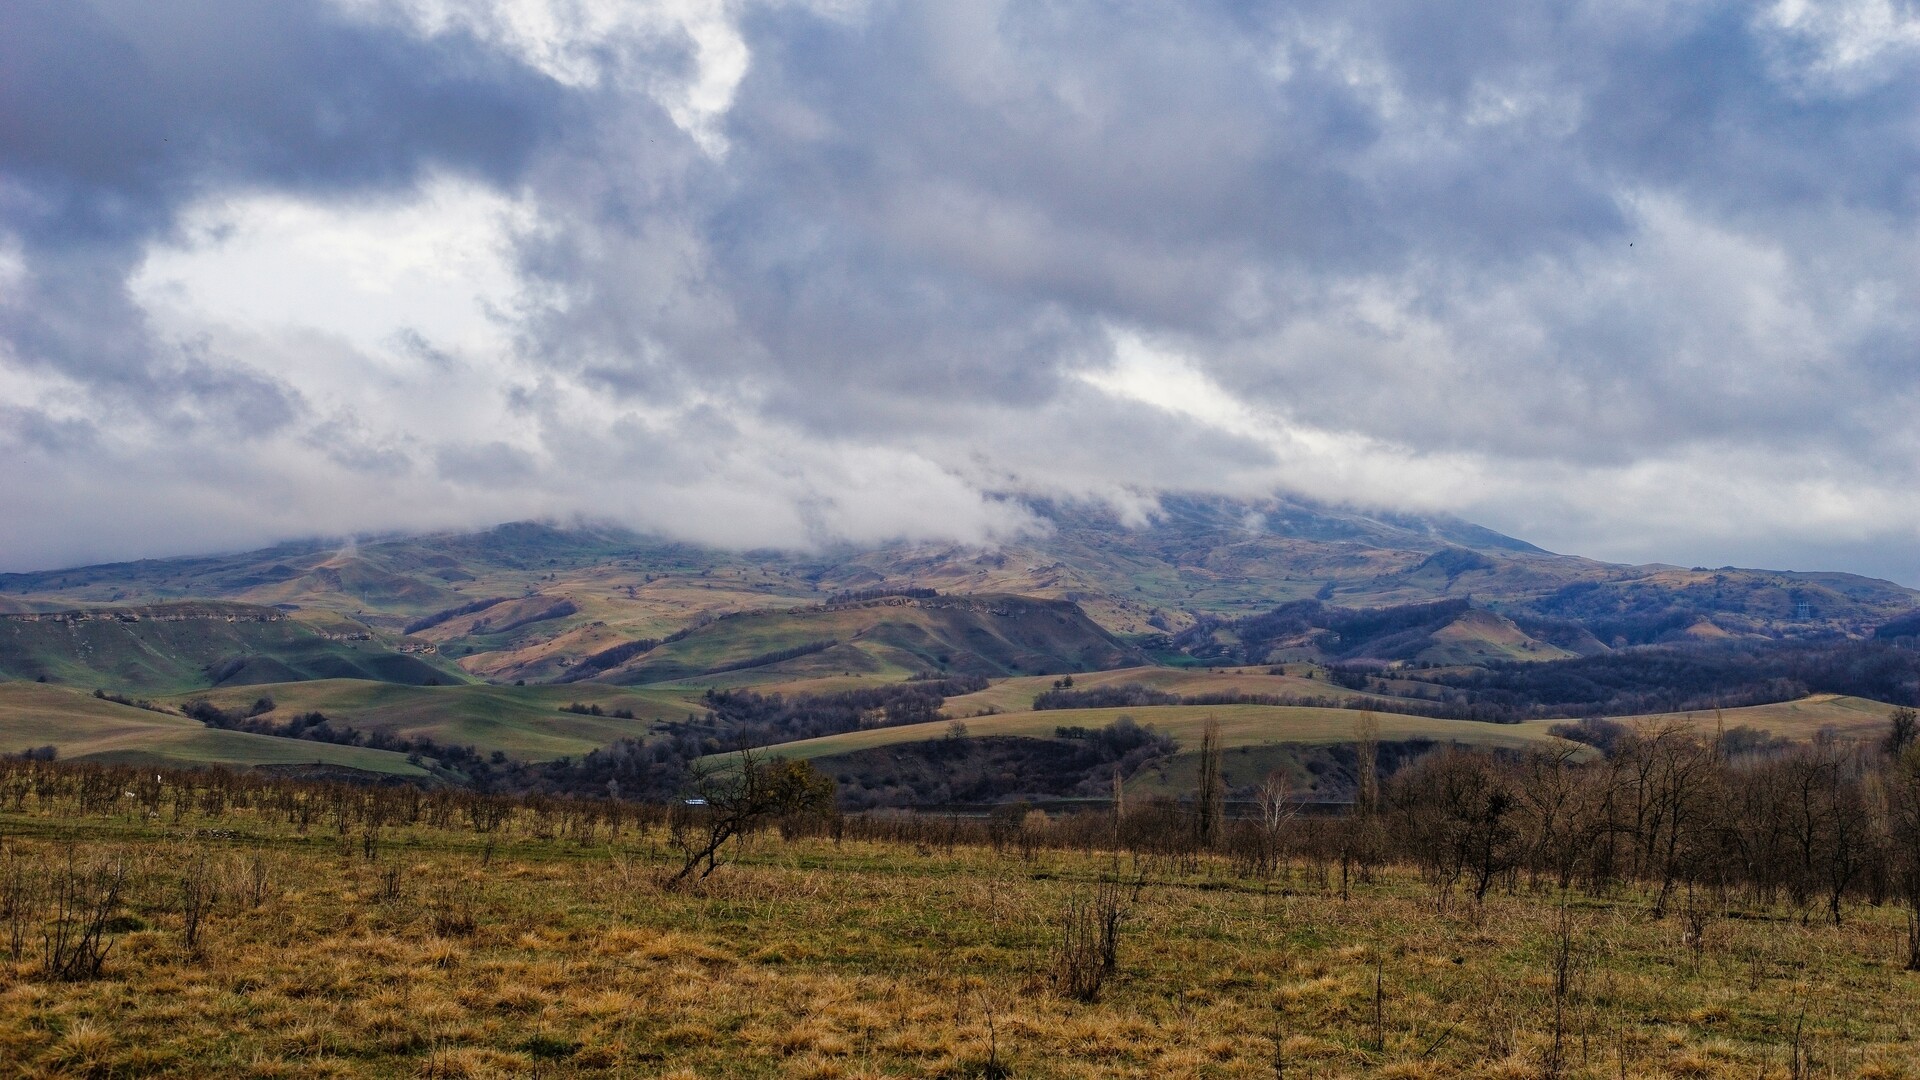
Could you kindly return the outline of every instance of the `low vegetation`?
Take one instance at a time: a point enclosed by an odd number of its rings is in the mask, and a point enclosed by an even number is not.
[[[1222,814],[1217,759],[1188,800],[1142,800],[1064,817],[1008,806],[986,817],[838,815],[804,764],[759,763],[710,791],[738,805],[698,806],[355,785],[225,772],[162,772],[15,760],[0,763],[0,1054],[26,1075],[1191,1076],[1601,1077],[1914,1076],[1920,1048],[1911,1008],[1920,962],[1920,755],[1910,715],[1872,742],[1830,741],[1744,757],[1675,727],[1621,733],[1605,759],[1444,751],[1361,789],[1350,815],[1305,816],[1277,782],[1243,815]],[[1371,761],[1373,732],[1360,728],[1358,752]]]

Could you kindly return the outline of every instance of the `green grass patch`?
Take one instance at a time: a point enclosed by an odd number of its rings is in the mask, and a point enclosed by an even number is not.
[[[14,753],[49,745],[57,748],[60,759],[186,765],[222,764],[235,766],[324,764],[398,775],[425,776],[426,771],[393,752],[209,728],[190,718],[145,710],[95,698],[92,694],[68,688],[18,682],[0,684],[0,753]]]

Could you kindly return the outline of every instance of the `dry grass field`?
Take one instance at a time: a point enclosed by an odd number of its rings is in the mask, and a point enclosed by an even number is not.
[[[1259,705],[1178,705],[1007,712],[967,716],[962,703],[1030,700],[1052,680],[1034,678],[999,681],[985,691],[950,700],[945,711],[961,718],[968,737],[1054,738],[1060,727],[1100,728],[1125,715],[1179,741],[1177,753],[1137,773],[1128,783],[1128,791],[1140,794],[1178,794],[1192,790],[1202,729],[1216,721],[1230,786],[1250,786],[1275,769],[1296,771],[1299,748],[1353,743],[1362,713],[1354,709]],[[1862,698],[1816,694],[1796,701],[1715,711],[1620,717],[1619,722],[1634,727],[1675,726],[1707,735],[1744,726],[1796,741],[1808,741],[1827,729],[1844,738],[1877,738],[1894,706]],[[1420,740],[1513,751],[1567,745],[1551,733],[1564,720],[1536,720],[1510,724],[1433,718],[1383,711],[1373,713],[1378,738],[1389,741]],[[763,752],[803,760],[822,761],[877,748],[946,738],[954,729],[946,721],[847,732],[781,744]],[[1313,681],[1241,671],[1183,672],[1165,668],[1145,668],[1076,677],[1075,687],[1140,681],[1170,691],[1198,694],[1236,689],[1263,694],[1268,683]]]
[[[19,1076],[1225,1077],[1920,1077],[1920,976],[1901,971],[1901,930],[1894,910],[1856,907],[1843,928],[1711,896],[1658,920],[1637,891],[1562,895],[1518,876],[1477,907],[1459,895],[1445,902],[1408,870],[1391,868],[1342,897],[1335,875],[1297,863],[1270,877],[1243,876],[1216,856],[1146,859],[1046,846],[1062,826],[1031,817],[1002,848],[761,834],[713,876],[690,888],[665,888],[666,834],[627,823],[617,834],[521,807],[484,843],[465,823],[339,829],[323,814],[302,832],[262,807],[191,805],[149,813],[125,798],[89,814],[9,787],[0,821],[1,932],[0,961],[0,1063]],[[41,956],[49,889],[70,870],[117,865],[126,875],[100,977],[76,982],[47,977]],[[1098,897],[1103,878],[1122,881],[1115,970],[1089,1003],[1057,982],[1064,914]],[[189,945],[186,916],[196,883],[208,905]]]
[[[1144,666],[1075,674],[1073,688],[1079,690],[1136,683],[1163,692],[1186,696],[1213,694],[1238,694],[1328,698],[1344,700],[1363,698],[1389,702],[1393,699],[1347,689],[1325,679],[1314,665],[1298,663],[1285,666],[1286,674],[1270,674],[1267,667],[1209,669]],[[1054,676],[1028,676],[997,680],[986,690],[951,698],[943,710],[955,717],[967,717],[995,712],[1024,712],[1032,709],[1035,698],[1059,681]]]
[[[1848,738],[1877,735],[1884,729],[1893,705],[1865,698],[1827,694],[1818,694],[1792,701],[1738,708],[1619,718],[1624,722],[1678,723],[1698,731],[1710,733],[1717,728],[1731,729],[1744,726],[1768,731],[1778,737],[1799,740],[1811,739],[1829,727],[1837,735]]]

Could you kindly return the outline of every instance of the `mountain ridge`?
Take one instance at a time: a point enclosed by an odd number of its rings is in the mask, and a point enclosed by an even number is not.
[[[581,660],[622,649],[625,658],[593,678],[640,670],[660,643],[737,613],[792,614],[844,595],[918,589],[953,595],[1010,595],[1071,604],[1124,648],[1150,647],[1204,627],[1221,639],[1193,655],[1234,654],[1232,622],[1303,601],[1360,610],[1457,600],[1488,612],[1379,659],[1491,662],[1501,658],[1540,659],[1646,643],[1715,637],[1859,637],[1920,606],[1920,593],[1888,581],[1841,573],[1614,564],[1553,552],[1466,521],[1334,506],[1282,495],[1257,500],[1177,493],[1163,495],[1146,522],[1130,524],[1106,504],[1023,499],[1046,530],[992,547],[928,542],[796,551],[715,549],[609,526],[514,522],[484,530],[370,538],[343,545],[299,540],[249,552],[0,575],[0,611],[18,615],[187,601],[244,602],[313,619],[333,618],[395,642],[412,634],[476,679],[543,682],[570,677]],[[836,637],[771,631],[731,662]],[[842,643],[798,668],[867,665]],[[1027,662],[1061,665],[1064,656],[1041,648]],[[879,664],[888,670],[905,664],[909,649]],[[1003,670],[1004,657],[976,665],[982,672]],[[924,655],[960,655],[950,643]]]

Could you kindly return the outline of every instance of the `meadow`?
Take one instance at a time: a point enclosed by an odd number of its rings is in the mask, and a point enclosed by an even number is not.
[[[1194,790],[1203,730],[1214,724],[1229,788],[1249,788],[1277,768],[1301,777],[1301,753],[1315,747],[1335,747],[1354,743],[1366,702],[1379,701],[1385,710],[1369,713],[1374,738],[1388,742],[1445,744],[1509,751],[1576,749],[1552,733],[1565,720],[1534,720],[1508,724],[1426,717],[1390,711],[1393,701],[1294,676],[1141,668],[1076,677],[1075,687],[1136,683],[1185,694],[1242,692],[1283,694],[1318,683],[1349,703],[1341,708],[1247,704],[1143,706],[966,714],[967,705],[1026,705],[1055,680],[1036,678],[1001,680],[983,692],[949,699],[944,710],[962,726],[945,721],[864,729],[778,744],[762,752],[816,762],[831,773],[854,756],[883,748],[941,740],[949,737],[1055,739],[1062,728],[1099,729],[1125,716],[1177,741],[1176,752],[1148,764],[1127,780],[1127,791],[1137,794],[1176,794]],[[1849,739],[1868,738],[1884,728],[1891,705],[1862,698],[1827,694],[1760,706],[1614,718],[1626,727],[1671,726],[1704,736],[1744,727],[1786,740],[1808,741],[1823,733]]]
[[[961,729],[969,737],[1014,736],[1051,739],[1061,727],[1101,728],[1126,715],[1175,739],[1184,747],[1197,747],[1203,729],[1210,723],[1217,723],[1223,747],[1352,743],[1360,710],[1290,706],[1229,704],[1063,709],[1003,714],[854,731],[786,743],[767,749],[771,753],[802,759],[827,757],[888,745],[939,739]],[[1552,741],[1547,729],[1559,721],[1533,721],[1517,724],[1498,724],[1429,718],[1395,713],[1374,713],[1381,738],[1391,740],[1421,739],[1520,749]]]
[[[63,758],[83,758],[105,763],[143,762],[176,765],[320,765],[348,767],[373,773],[420,777],[428,772],[395,752],[214,729],[187,717],[100,698],[78,689],[23,682],[0,682],[0,754],[18,755],[52,745]]]
[[[616,687],[588,682],[563,685],[506,686],[482,684],[422,687],[354,680],[316,680],[304,682],[220,688],[172,697],[166,704],[175,707],[200,699],[226,709],[245,709],[264,696],[275,706],[261,716],[277,723],[316,710],[346,720],[362,730],[383,732],[397,737],[428,737],[442,744],[473,745],[488,751],[500,750],[517,759],[537,761],[584,753],[620,739],[645,736],[660,722],[676,722],[704,710],[699,692]],[[566,711],[575,704],[600,710],[600,714]]]
[[[1159,666],[1141,666],[1073,674],[1073,688],[1081,690],[1135,684],[1175,695],[1236,694],[1263,695],[1391,702],[1389,697],[1352,690],[1326,680],[1320,667],[1306,662],[1274,667],[1203,668]],[[987,689],[949,699],[943,710],[960,718],[1004,712],[1032,711],[1037,696],[1059,685],[1061,679],[1051,676],[1026,676],[994,680]]]
[[[1649,892],[1634,883],[1568,889],[1515,868],[1479,900],[1390,859],[1349,876],[1321,845],[1327,822],[1291,818],[1279,859],[1258,866],[1229,852],[1118,843],[1104,816],[997,815],[992,821],[898,817],[797,819],[756,831],[710,875],[675,887],[676,832],[660,808],[284,782],[226,773],[152,775],[12,763],[0,780],[0,1056],[17,1075],[836,1077],[1916,1077],[1919,975],[1902,970],[1907,945],[1899,909],[1850,902],[1842,925],[1730,889],[1704,890],[1656,917]],[[53,970],[50,945],[98,911],[104,954],[96,973]],[[1112,943],[1110,971],[1085,949],[1089,927]]]

